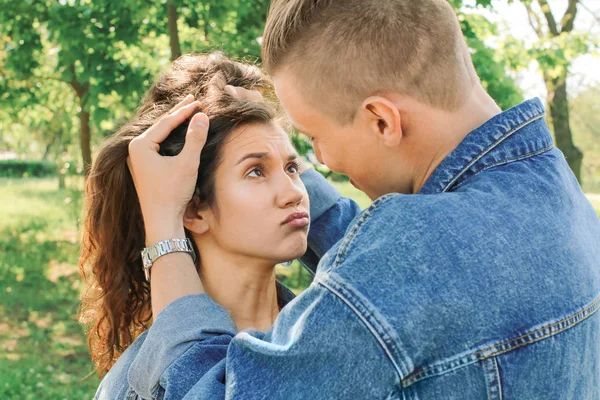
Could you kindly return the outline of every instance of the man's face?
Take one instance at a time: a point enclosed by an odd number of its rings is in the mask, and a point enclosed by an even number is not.
[[[333,118],[307,102],[301,92],[300,85],[291,72],[285,71],[276,74],[273,78],[274,86],[279,99],[295,129],[311,138],[315,154],[318,160],[334,171],[349,176],[353,185],[366,193],[372,198],[379,197],[375,187],[377,181],[376,170],[377,151],[378,143],[368,132],[365,122],[359,116],[352,122],[346,125],[341,124]]]

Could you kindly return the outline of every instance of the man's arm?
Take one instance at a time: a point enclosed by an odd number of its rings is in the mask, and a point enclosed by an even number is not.
[[[308,237],[308,247],[307,251],[300,261],[306,269],[314,275],[319,261],[328,250],[343,237],[352,220],[362,211],[357,203],[347,197],[342,197],[338,191],[317,171],[313,169],[308,169],[300,176],[307,189],[310,200],[311,224]]]
[[[322,285],[314,284],[294,301],[293,307],[285,308],[268,334],[246,331],[230,336],[215,326],[215,322],[226,328],[229,323],[226,313],[217,311],[212,327],[207,322],[206,312],[215,310],[203,309],[207,304],[205,295],[194,295],[179,299],[167,307],[156,320],[129,371],[129,382],[135,392],[145,398],[184,399],[267,399],[323,398],[348,399],[385,398],[398,388],[398,376],[377,339],[365,324],[343,300]],[[186,350],[173,361],[168,357],[177,348],[183,346]],[[179,332],[182,325],[198,329],[188,329],[185,338]]]

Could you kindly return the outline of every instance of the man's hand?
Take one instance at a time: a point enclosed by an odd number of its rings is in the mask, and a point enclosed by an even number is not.
[[[164,239],[184,238],[183,215],[194,192],[197,177],[201,151],[206,141],[209,121],[205,114],[199,113],[194,116],[189,126],[184,147],[180,154],[174,157],[164,157],[159,154],[159,144],[167,138],[170,132],[191,116],[198,108],[199,104],[189,95],[166,115],[161,118],[145,132],[130,142],[127,162],[138,195],[145,224],[147,246],[152,245]]]
[[[259,91],[255,90],[249,90],[245,88],[236,86],[226,85],[224,91],[231,96],[238,99],[248,101],[263,103],[264,99],[262,95]]]

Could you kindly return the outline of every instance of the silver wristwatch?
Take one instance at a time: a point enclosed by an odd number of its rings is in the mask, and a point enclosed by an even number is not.
[[[184,239],[169,239],[161,241],[152,246],[144,248],[141,253],[143,264],[143,268],[146,280],[150,283],[150,269],[155,261],[160,257],[167,254],[175,252],[186,252],[190,254],[195,264],[196,261],[196,256],[190,238],[186,238]]]

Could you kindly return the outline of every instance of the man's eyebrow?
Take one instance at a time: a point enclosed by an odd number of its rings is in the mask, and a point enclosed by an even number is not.
[[[268,153],[266,153],[262,152],[264,153],[249,153],[240,158],[236,164],[237,165],[248,159],[252,158],[261,159],[268,159],[272,156]],[[288,161],[293,161],[298,159],[299,157],[300,156],[296,153],[291,153],[288,157]]]

